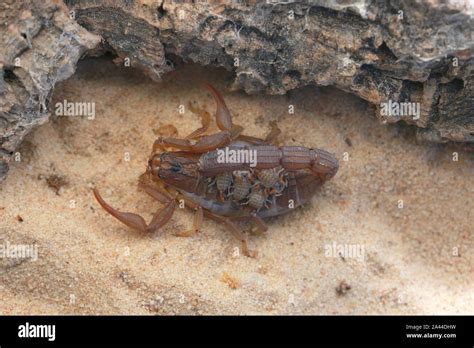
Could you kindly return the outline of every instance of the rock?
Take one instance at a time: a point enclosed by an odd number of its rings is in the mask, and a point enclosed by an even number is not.
[[[0,126],[3,136],[1,150],[4,156],[9,156],[22,138],[34,126],[47,120],[47,102],[55,82],[73,73],[75,63],[84,51],[95,46],[97,38],[86,31],[102,36],[103,42],[99,49],[90,52],[96,55],[111,49],[117,56],[116,62],[140,68],[157,81],[165,73],[171,71],[175,60],[223,67],[235,73],[232,89],[243,89],[248,93],[283,94],[290,90],[311,84],[332,85],[357,95],[376,106],[378,118],[383,122],[393,123],[402,120],[417,127],[417,134],[420,139],[441,143],[447,141],[474,143],[474,42],[474,5],[451,0],[443,2],[429,1],[370,2],[366,1],[340,2],[319,0],[298,2],[252,1],[246,5],[239,2],[217,3],[202,1],[192,3],[147,0],[110,2],[105,0],[65,0],[66,4],[83,30],[67,19],[59,5],[37,5],[28,24],[19,15],[30,7],[21,2],[13,6],[18,16],[13,25],[17,33],[4,31],[1,40],[12,41],[7,52],[2,52],[3,60],[9,64],[3,67],[5,79],[0,85],[7,95],[0,96],[3,111]],[[50,54],[39,64],[12,69],[12,61],[21,51],[26,56],[36,52],[28,46],[31,41]],[[36,35],[43,25],[39,18],[45,17],[50,25],[42,30],[59,37],[64,47],[59,51],[68,58],[52,60],[59,45],[57,40],[46,40],[47,35]],[[21,28],[28,28],[26,38],[21,37]],[[41,81],[41,88],[37,87],[32,81]],[[4,16],[8,9],[4,8],[0,10]]]
[[[118,6],[106,1],[86,1],[68,0],[67,4],[76,11],[78,22],[90,31],[103,36],[119,56],[127,56],[150,73],[159,75],[168,69],[163,54],[178,56],[184,60],[222,67],[235,72],[234,89],[242,88],[248,93],[284,94],[289,90],[310,84],[331,85],[356,94],[377,106],[377,115],[384,122],[396,122],[403,120],[419,127],[418,137],[435,142],[474,142],[474,92],[474,38],[471,31],[474,26],[474,6],[449,0],[444,6],[437,2],[419,1],[401,1],[397,3],[356,1],[346,5],[330,1],[310,1],[294,3],[260,2],[247,6],[237,2],[230,2],[225,5],[206,2],[186,4],[176,1],[127,1]],[[390,103],[419,103],[417,113],[383,115],[383,104]],[[137,36],[143,41],[139,48],[135,47]]]
[[[30,2],[26,1],[3,1],[0,5],[0,40],[1,44],[0,59],[0,181],[5,178],[9,161],[23,139],[31,130],[47,121],[49,117],[48,104],[55,84],[70,77],[75,71],[76,64],[83,54],[97,45],[101,38],[86,31],[73,20],[69,18],[68,9],[60,2],[47,0]]]

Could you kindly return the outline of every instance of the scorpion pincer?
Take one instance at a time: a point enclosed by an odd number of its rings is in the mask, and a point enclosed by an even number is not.
[[[140,183],[147,193],[155,199],[164,204],[154,215],[148,225],[140,215],[116,210],[106,203],[95,188],[93,191],[95,198],[107,212],[126,225],[138,231],[150,233],[156,231],[170,220],[176,207],[176,201],[180,200],[195,211],[193,226],[192,230],[176,233],[180,236],[190,236],[199,231],[204,216],[223,224],[240,240],[243,253],[248,256],[256,255],[248,249],[245,236],[236,221],[249,221],[261,232],[268,230],[264,220],[287,213],[308,202],[320,186],[335,175],[339,166],[337,159],[328,151],[298,146],[277,146],[272,144],[280,133],[275,124],[265,140],[242,134],[243,128],[233,124],[231,115],[221,95],[209,84],[204,85],[210,91],[217,105],[215,117],[219,131],[213,134],[206,135],[210,125],[210,116],[206,111],[190,106],[191,111],[202,116],[202,127],[182,139],[173,137],[160,137],[155,141],[146,172],[142,175]],[[255,164],[248,161],[222,161],[220,157],[224,148],[229,151],[243,151],[254,154]],[[163,127],[176,133],[176,129],[169,125]]]

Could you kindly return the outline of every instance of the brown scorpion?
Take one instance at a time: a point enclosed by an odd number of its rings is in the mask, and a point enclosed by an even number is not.
[[[195,210],[194,224],[191,230],[178,233],[179,236],[190,236],[199,231],[204,215],[226,226],[240,241],[243,254],[251,257],[256,254],[248,249],[245,237],[236,221],[250,221],[261,232],[268,230],[264,220],[273,217],[287,213],[309,201],[318,187],[336,174],[339,166],[337,159],[327,151],[299,146],[286,146],[278,147],[271,144],[281,132],[274,123],[271,131],[264,139],[243,135],[241,126],[233,125],[231,114],[222,97],[215,88],[208,84],[203,84],[211,93],[217,105],[215,116],[219,132],[209,135],[205,135],[210,125],[210,115],[206,111],[198,109],[189,104],[191,111],[202,116],[202,127],[198,129],[183,139],[172,137],[160,137],[155,141],[146,172],[140,177],[140,184],[149,195],[165,205],[154,214],[149,224],[139,215],[127,212],[121,212],[108,205],[94,187],[93,192],[96,199],[107,212],[126,225],[138,231],[150,233],[156,231],[168,222],[172,216],[178,201]],[[162,126],[174,135],[178,132],[174,126]],[[228,157],[223,156],[228,153],[235,155]],[[247,160],[253,155],[254,162]],[[168,151],[171,147],[178,151]]]

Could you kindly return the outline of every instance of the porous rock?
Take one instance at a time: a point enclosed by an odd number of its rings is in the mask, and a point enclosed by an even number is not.
[[[89,51],[94,55],[107,50],[115,52],[119,64],[127,62],[157,80],[173,69],[177,58],[183,61],[222,67],[234,72],[233,89],[243,89],[248,93],[283,94],[290,90],[312,84],[327,86],[332,85],[359,96],[376,106],[376,114],[382,122],[397,122],[401,120],[416,126],[419,139],[435,142],[455,142],[474,143],[474,6],[468,2],[450,1],[326,1],[214,1],[121,0],[65,0],[66,4],[75,19],[85,30],[80,28],[66,16],[62,6],[49,3],[30,5],[19,1],[8,10],[0,7],[0,16],[12,10],[16,13],[9,26],[3,26],[0,38],[9,45],[1,53],[4,77],[0,82],[0,129],[2,136],[1,153],[8,158],[27,132],[48,119],[47,104],[54,84],[72,74],[75,64],[82,53],[95,47],[98,38],[90,33],[101,36],[103,40],[99,50]],[[420,107],[417,114],[387,114],[382,112],[389,103],[414,103]],[[13,68],[13,60],[20,55],[22,68]],[[3,161],[0,177],[7,171]]]
[[[100,37],[86,31],[73,20],[69,16],[67,7],[63,3],[48,0],[42,1],[17,1],[11,0],[0,3],[0,127],[0,181],[5,178],[8,168],[8,164],[24,137],[34,128],[46,122],[49,117],[48,105],[54,87],[57,83],[70,77],[75,71],[77,61],[82,57],[84,53],[98,45]]]

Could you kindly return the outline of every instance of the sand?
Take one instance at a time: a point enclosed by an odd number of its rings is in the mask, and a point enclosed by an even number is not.
[[[55,103],[62,100],[95,102],[96,117],[58,117],[29,135],[0,190],[0,244],[26,244],[38,247],[38,259],[0,258],[0,314],[404,314],[474,314],[474,287],[473,184],[474,163],[472,155],[451,146],[418,144],[411,127],[400,125],[382,125],[376,120],[373,107],[356,97],[332,88],[305,87],[283,96],[248,95],[226,89],[232,77],[224,71],[187,64],[158,84],[130,68],[118,68],[105,58],[80,62],[76,75],[57,86],[50,108],[54,112]],[[244,125],[246,134],[263,137],[270,129],[269,122],[275,120],[283,132],[279,139],[281,144],[323,148],[336,154],[340,161],[340,170],[306,206],[287,215],[270,220],[267,234],[249,236],[249,246],[259,252],[255,259],[233,253],[238,244],[231,234],[214,221],[205,220],[201,233],[187,239],[172,235],[191,226],[193,214],[187,209],[178,210],[169,223],[156,233],[145,235],[132,231],[104,212],[92,196],[91,187],[97,187],[110,204],[123,210],[141,213],[147,220],[160,205],[137,187],[137,179],[144,170],[157,127],[172,123],[183,137],[200,126],[200,120],[186,108],[184,114],[179,114],[179,106],[194,102],[211,112],[215,111],[213,99],[198,83],[203,80],[212,83],[224,96],[237,124]],[[359,254],[328,254],[328,246],[354,246]],[[288,114],[289,105],[293,105],[296,113]],[[458,160],[453,162],[453,152],[458,152]]]

